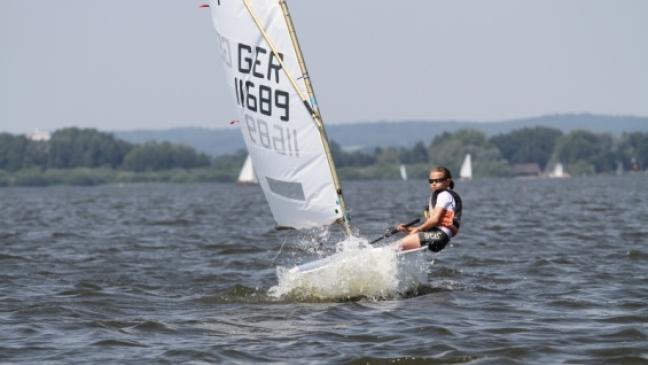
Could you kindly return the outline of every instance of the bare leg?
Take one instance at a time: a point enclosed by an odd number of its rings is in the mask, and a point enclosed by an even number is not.
[[[420,241],[418,235],[419,234],[411,234],[396,242],[396,248],[404,251],[419,248],[421,247]]]

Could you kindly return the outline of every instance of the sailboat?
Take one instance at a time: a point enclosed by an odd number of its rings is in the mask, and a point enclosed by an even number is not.
[[[403,181],[407,181],[408,179],[406,168],[407,167],[403,164],[401,164],[400,167],[400,174],[401,178]]]
[[[251,185],[258,184],[257,178],[253,168],[252,161],[249,155],[248,155],[242,167],[237,180],[237,183],[243,185]]]
[[[565,178],[569,177],[569,174],[565,173],[563,165],[560,161],[554,165],[554,169],[550,172],[549,177],[552,178]]]
[[[460,170],[460,179],[463,180],[468,180],[472,179],[472,169],[471,156],[468,152],[465,157],[462,163]]]
[[[285,0],[210,0],[209,6],[217,38],[217,44],[225,67],[228,86],[233,94],[239,117],[242,134],[261,188],[269,205],[273,217],[278,226],[302,229],[325,226],[340,223],[348,237],[352,237],[351,221],[333,160],[323,120],[287,5]],[[293,268],[290,273],[307,274],[320,272],[334,261],[329,258]],[[401,256],[414,256],[416,252],[428,249],[404,251]]]

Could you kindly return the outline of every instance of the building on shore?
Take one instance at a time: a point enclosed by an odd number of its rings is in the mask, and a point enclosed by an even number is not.
[[[522,164],[516,164],[512,166],[512,170],[514,177],[523,178],[533,178],[540,177],[542,173],[540,166],[536,163],[524,163]]]

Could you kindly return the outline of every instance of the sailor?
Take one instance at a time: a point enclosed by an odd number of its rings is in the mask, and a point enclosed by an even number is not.
[[[447,245],[451,238],[457,235],[459,230],[462,212],[462,201],[458,194],[452,190],[454,186],[451,173],[446,167],[439,166],[431,169],[429,176],[429,182],[432,193],[428,201],[424,222],[420,225],[415,227],[406,227],[403,223],[397,226],[398,230],[408,235],[396,243],[398,248],[402,250],[407,250],[419,248],[425,245],[431,250],[435,252],[441,251]]]

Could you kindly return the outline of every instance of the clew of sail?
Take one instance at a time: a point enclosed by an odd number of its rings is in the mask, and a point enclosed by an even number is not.
[[[286,6],[283,0],[213,0],[209,3],[220,51],[225,67],[227,80],[240,116],[240,127],[260,185],[268,202],[274,218],[279,226],[305,228],[327,225],[344,218],[347,223],[344,207],[344,203],[322,123]]]

